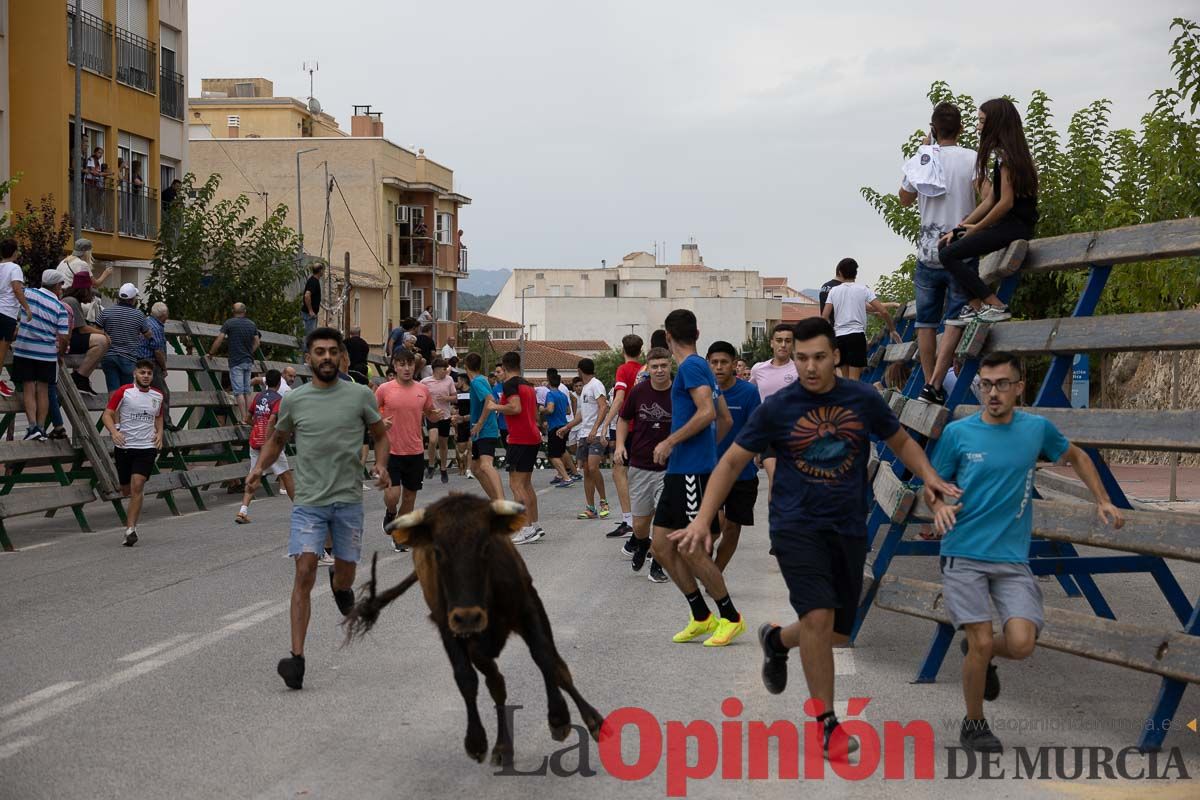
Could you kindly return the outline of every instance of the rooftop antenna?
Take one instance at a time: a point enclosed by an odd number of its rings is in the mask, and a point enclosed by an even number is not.
[[[309,102],[314,100],[314,86],[315,72],[319,70],[319,62],[314,60],[303,62],[302,71],[307,72],[310,79],[310,90],[308,98]]]

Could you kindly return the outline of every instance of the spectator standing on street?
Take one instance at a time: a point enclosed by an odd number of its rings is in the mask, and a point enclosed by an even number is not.
[[[162,394],[151,386],[154,370],[153,362],[140,358],[135,364],[133,382],[120,387],[112,393],[101,420],[112,438],[119,481],[122,495],[129,498],[123,546],[131,547],[138,542],[137,527],[144,498],[144,484],[153,469],[159,451],[162,447],[164,406]]]
[[[338,366],[343,350],[342,334],[333,328],[317,328],[306,337],[305,345],[314,379],[288,393],[280,403],[274,433],[265,441],[256,464],[246,478],[246,491],[257,491],[264,471],[271,468],[294,433],[297,451],[304,454],[297,465],[288,554],[295,559],[295,575],[291,598],[291,655],[278,663],[277,671],[289,688],[301,690],[305,671],[304,648],[311,609],[310,595],[327,536],[332,535],[334,563],[330,573],[331,588],[340,613],[348,615],[354,604],[353,586],[357,563],[361,554],[363,525],[362,470],[359,454],[363,425],[369,426],[375,445],[377,488],[385,491],[390,485],[388,469],[389,438],[370,388],[338,379]]]
[[[82,355],[84,359],[78,368],[71,373],[72,381],[79,391],[88,394],[96,394],[91,385],[90,377],[109,348],[109,338],[102,329],[88,322],[84,310],[94,299],[91,274],[86,272],[76,274],[69,289],[65,291],[62,301],[67,307],[71,317],[71,334],[67,351],[67,355]]]
[[[246,317],[246,306],[239,302],[232,305],[233,316],[225,321],[218,335],[209,349],[208,356],[214,356],[224,341],[228,340],[228,355],[230,383],[240,411],[239,417],[244,418],[248,413],[250,406],[251,389],[250,380],[254,365],[254,358],[260,344],[261,337],[256,325],[253,321]]]
[[[301,318],[306,336],[312,333],[317,325],[317,314],[320,308],[322,293],[320,280],[323,275],[324,265],[316,262],[311,269],[311,274],[306,282],[302,298]]]
[[[2,369],[12,343],[16,337],[18,320],[23,309],[27,317],[32,317],[32,312],[25,296],[24,283],[25,278],[23,270],[15,261],[18,250],[17,242],[10,238],[0,242],[0,298],[0,369]],[[0,396],[11,397],[14,390],[5,382],[0,380]]]
[[[30,311],[28,318],[22,319],[12,347],[13,360],[11,370],[12,379],[22,384],[24,408],[28,425],[24,440],[44,441],[48,438],[42,426],[49,414],[50,400],[49,387],[57,383],[57,361],[60,353],[66,348],[69,331],[69,313],[61,301],[63,277],[55,270],[45,270],[42,275],[42,287],[28,290],[24,295]]]
[[[168,306],[162,302],[156,302],[152,307],[148,321],[150,328],[150,336],[142,342],[141,358],[151,361],[154,365],[154,376],[151,385],[163,395],[163,410],[164,426],[169,430],[175,430],[170,421],[169,409],[170,395],[166,382],[167,368],[167,345],[165,333],[165,324],[168,318]]]
[[[101,362],[108,391],[113,392],[124,385],[133,383],[134,364],[140,356],[142,343],[151,331],[146,315],[135,305],[141,293],[132,283],[125,283],[119,290],[117,304],[104,309],[97,315],[96,323],[110,339],[109,349]]]
[[[273,433],[275,422],[283,396],[279,390],[282,383],[281,375],[278,370],[270,369],[265,376],[266,389],[255,396],[245,422],[251,427],[249,441],[250,470],[253,470],[259,458],[262,446]],[[294,500],[295,490],[292,472],[285,453],[281,452],[275,463],[271,465],[272,473],[283,487],[289,498]],[[246,524],[250,522],[248,511],[254,495],[247,489],[243,497],[242,504],[235,518],[236,524]]]
[[[368,359],[370,351],[369,345],[361,335],[361,329],[357,325],[348,329],[348,336],[344,342],[349,360],[349,373],[355,382],[366,385],[368,381],[369,367]]]
[[[837,349],[840,355],[839,367],[844,377],[857,381],[867,365],[866,316],[868,311],[882,317],[894,342],[900,340],[890,315],[869,287],[855,283],[858,270],[858,263],[853,258],[844,258],[837,264],[837,275],[842,282],[831,290],[822,315],[834,325]]]

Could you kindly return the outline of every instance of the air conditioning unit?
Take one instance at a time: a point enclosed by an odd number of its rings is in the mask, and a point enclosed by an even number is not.
[[[403,205],[397,205],[395,208],[395,222],[398,224],[407,224],[410,220],[410,207]]]
[[[411,299],[411,281],[407,280],[399,280],[398,283],[399,288],[398,290],[400,299]]]

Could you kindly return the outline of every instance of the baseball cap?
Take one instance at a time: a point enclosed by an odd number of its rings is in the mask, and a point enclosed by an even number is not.
[[[136,299],[140,294],[136,286],[131,283],[124,283],[119,290],[119,297],[122,299]]]
[[[56,269],[47,269],[42,273],[41,282],[43,287],[49,287],[61,284],[65,282],[65,277]]]

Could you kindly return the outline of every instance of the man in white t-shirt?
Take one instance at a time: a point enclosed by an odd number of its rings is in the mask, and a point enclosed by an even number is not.
[[[837,348],[839,352],[839,370],[843,377],[857,381],[867,365],[866,319],[868,311],[882,317],[893,340],[900,341],[893,322],[885,306],[877,300],[873,291],[867,286],[856,283],[858,264],[853,258],[844,258],[837,264],[836,273],[842,283],[832,288],[822,315],[825,319],[836,320],[834,327]]]
[[[976,151],[956,145],[962,127],[960,110],[954,104],[943,102],[934,107],[931,123],[945,180],[945,193],[935,197],[920,194],[907,178],[903,179],[899,192],[900,204],[905,207],[917,202],[921,219],[915,277],[917,342],[925,384],[920,397],[928,402],[945,403],[946,393],[943,384],[962,332],[958,315],[968,298],[939,263],[937,243],[940,237],[949,232],[976,207],[974,182]],[[944,319],[946,326],[939,349],[936,339],[937,329]],[[977,258],[973,268],[979,270]]]
[[[793,360],[794,334],[792,326],[784,323],[774,325],[771,336],[772,360],[756,363],[750,370],[749,382],[757,387],[761,401],[792,384],[797,380],[798,374]],[[769,447],[762,453],[762,463],[767,473],[769,490],[773,482],[776,463],[774,448]]]
[[[607,502],[605,485],[600,469],[600,464],[604,456],[607,442],[606,433],[601,427],[606,416],[608,401],[604,385],[596,376],[593,359],[585,358],[578,362],[577,369],[582,385],[574,418],[556,431],[556,435],[566,438],[574,428],[580,428],[577,459],[584,472],[584,485],[587,505],[577,518],[582,519],[592,519],[608,517],[610,512]],[[595,502],[595,496],[599,493],[599,506]]]
[[[24,309],[27,320],[33,316],[24,293],[25,276],[22,267],[13,261],[19,249],[17,242],[11,238],[0,241],[0,368],[2,368],[16,335],[20,311]],[[14,390],[5,382],[0,380],[0,396],[11,397]]]

